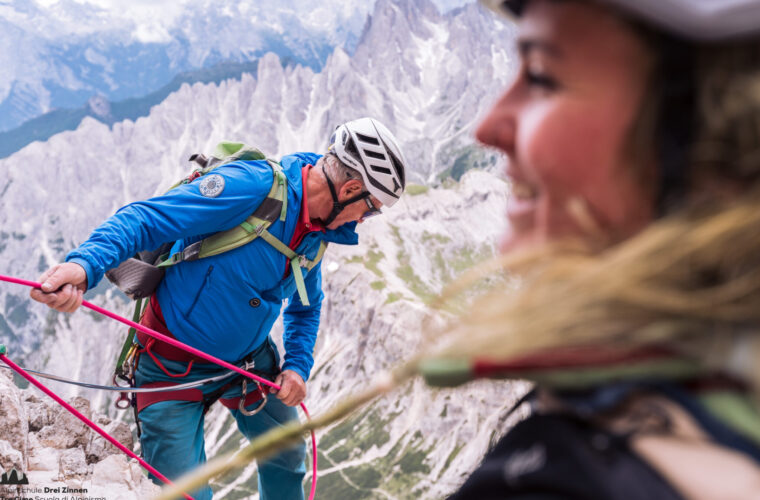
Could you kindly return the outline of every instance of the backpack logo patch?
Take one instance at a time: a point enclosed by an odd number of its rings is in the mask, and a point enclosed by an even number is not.
[[[217,196],[222,193],[225,185],[225,180],[221,175],[215,174],[204,176],[199,186],[200,191],[203,196],[212,198]]]

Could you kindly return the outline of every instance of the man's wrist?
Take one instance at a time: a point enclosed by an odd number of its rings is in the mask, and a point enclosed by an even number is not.
[[[299,375],[304,382],[306,382],[308,377],[303,371],[297,367],[290,365],[287,364],[289,363],[285,363],[282,368],[282,372],[289,371],[293,372]]]
[[[85,286],[87,291],[91,288],[90,284],[93,283],[93,273],[92,268],[89,263],[85,259],[74,257],[65,261],[67,263],[71,263],[76,264],[83,268],[86,276],[86,281]]]

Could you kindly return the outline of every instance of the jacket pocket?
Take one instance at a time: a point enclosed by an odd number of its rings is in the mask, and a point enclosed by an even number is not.
[[[190,316],[199,300],[203,292],[207,287],[210,281],[210,276],[213,270],[213,265],[210,265],[204,277],[203,281],[196,294],[193,301],[185,314],[186,318]]]

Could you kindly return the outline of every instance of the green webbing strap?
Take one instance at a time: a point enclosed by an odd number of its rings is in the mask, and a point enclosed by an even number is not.
[[[305,306],[309,306],[310,304],[306,290],[305,283],[299,262],[299,258],[297,258],[290,261],[291,266],[294,277],[296,284],[298,294],[302,304]]]
[[[7,353],[6,346],[2,344],[0,344],[0,355],[5,355]]]
[[[317,254],[313,260],[308,262],[307,269],[310,270],[314,268],[322,259],[327,247],[327,243],[323,241],[320,243],[320,247]]]
[[[136,332],[136,328],[132,327],[129,330],[127,337],[124,343],[119,356],[116,367],[117,372],[121,371],[121,368],[131,347],[134,342],[134,336]],[[145,299],[137,299],[136,302],[132,320],[133,322],[137,323],[141,317],[143,308],[142,306]]]
[[[220,254],[239,247],[256,239],[262,229],[266,229],[275,220],[278,211],[280,219],[284,221],[287,214],[287,181],[280,165],[272,160],[266,160],[273,171],[273,182],[265,199],[255,212],[239,225],[226,231],[214,234],[185,248],[180,252],[162,257],[157,267],[164,268],[172,266],[184,261],[190,261]],[[226,147],[233,153],[237,153],[242,144],[239,143],[222,143],[217,148]],[[219,148],[215,154],[222,154]]]
[[[176,264],[186,259],[185,258],[184,249],[182,252],[178,252],[174,254],[170,255],[168,253],[161,256],[160,261],[155,267],[163,268],[171,266]]]
[[[249,233],[253,233],[257,231],[257,226],[254,225],[250,223],[246,220],[239,225]]]
[[[266,160],[272,168],[275,178],[272,188],[268,197],[282,201],[282,206],[280,214],[280,220],[284,222],[286,220],[287,208],[287,186],[286,177],[282,170],[282,167],[275,161],[268,159]],[[276,189],[276,195],[275,192],[275,187]]]
[[[285,255],[289,260],[298,259],[299,256],[290,248],[273,235],[266,229],[265,229],[260,232],[260,237],[263,239],[281,253]]]
[[[301,268],[301,263],[310,270],[315,266],[318,259],[311,261],[302,256],[300,256],[265,229],[259,234],[265,241],[289,259],[291,267],[296,284],[298,294],[301,301],[305,307],[310,305]],[[324,251],[321,244],[319,252],[323,255]]]
[[[281,183],[282,208],[281,209],[280,220],[284,222],[286,220],[287,208],[287,197],[286,193],[287,187],[285,182],[285,178],[284,174],[280,173],[277,176]]]

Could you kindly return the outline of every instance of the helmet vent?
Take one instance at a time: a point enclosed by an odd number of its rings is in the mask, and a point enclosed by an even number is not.
[[[349,137],[344,146],[345,151],[361,164],[362,160],[354,142],[353,138]]]
[[[365,149],[364,152],[367,156],[373,158],[385,161],[386,160],[386,156],[384,154],[369,150]]]
[[[405,170],[400,160],[390,151],[388,151],[390,159],[395,171],[399,178],[402,188],[405,187]]]
[[[357,138],[359,141],[371,144],[378,146],[380,145],[379,141],[376,138],[369,136],[364,135],[357,132],[356,134]]]
[[[391,175],[391,170],[387,168],[375,165],[370,164],[370,166],[371,170],[388,175]]]

